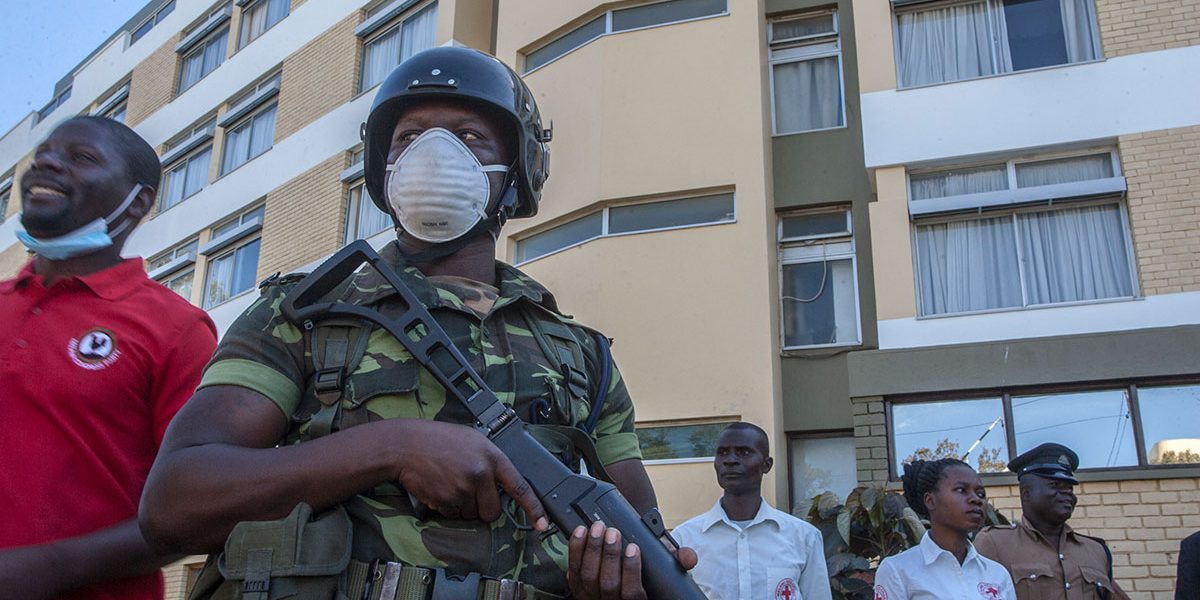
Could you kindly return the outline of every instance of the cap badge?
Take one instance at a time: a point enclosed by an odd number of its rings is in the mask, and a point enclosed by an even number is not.
[[[1068,458],[1065,454],[1058,456],[1058,462],[1063,465],[1066,466],[1070,466],[1070,462]]]

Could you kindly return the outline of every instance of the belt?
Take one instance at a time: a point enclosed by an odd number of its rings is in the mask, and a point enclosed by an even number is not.
[[[398,563],[377,561],[370,563],[352,561],[348,569],[349,587],[348,597],[352,600],[552,600],[560,597],[542,592],[531,586],[516,580],[485,577],[477,573],[472,573],[462,577],[450,576],[442,569],[409,566]]]

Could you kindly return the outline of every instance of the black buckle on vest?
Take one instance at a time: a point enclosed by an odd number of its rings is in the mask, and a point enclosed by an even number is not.
[[[448,576],[443,568],[434,569],[435,577],[430,600],[477,600],[478,596],[481,577],[479,573],[470,573],[464,576]]]
[[[342,390],[343,385],[343,375],[344,369],[341,367],[334,367],[320,370],[316,372],[313,388],[318,394]]]

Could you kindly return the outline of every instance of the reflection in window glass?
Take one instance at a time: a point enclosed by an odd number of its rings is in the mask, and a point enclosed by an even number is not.
[[[365,190],[365,184],[359,184],[350,189],[348,196],[347,213],[347,227],[345,239],[345,243],[349,243],[357,239],[365,239],[393,227],[393,222],[391,216],[378,208]]]
[[[930,173],[910,175],[910,197],[915,201],[926,199],[1005,190],[1009,187],[1007,165],[990,165],[985,166],[949,169]]]
[[[605,30],[605,17],[603,15],[569,32],[539,49],[529,53],[526,57],[524,66],[525,72],[531,71],[604,34]]]
[[[609,210],[609,234],[625,233],[709,223],[727,222],[734,220],[734,198],[732,193],[710,196],[615,207]]]
[[[726,0],[670,0],[665,2],[661,2],[623,9],[614,10],[612,16],[612,30],[616,32],[721,14],[726,11]]]
[[[273,104],[262,110],[250,118],[245,120],[234,128],[227,130],[224,145],[221,173],[225,174],[272,148],[274,139],[277,105]]]
[[[194,270],[189,270],[181,274],[166,281],[164,284],[167,288],[173,291],[185,299],[190,301],[191,297],[194,278]]]
[[[849,235],[848,211],[842,211],[791,216],[781,218],[782,226],[781,241],[807,239],[821,237]]]
[[[784,347],[819,346],[854,342],[858,341],[857,301],[855,294],[853,263],[850,258],[842,258],[783,265],[782,278],[784,308]]]
[[[1017,184],[1021,188],[1045,185],[1049,185],[1108,178],[1113,177],[1113,165],[1111,153],[1105,153],[1015,164]]]
[[[204,295],[204,308],[210,308],[254,287],[259,256],[260,240],[256,239],[231,252],[209,261],[206,276]]]
[[[644,460],[659,460],[713,457],[717,439],[729,422],[676,426],[652,427],[639,427],[636,431]]]
[[[1138,387],[1138,399],[1148,462],[1153,465],[1200,463],[1200,385],[1161,387]]]
[[[1016,452],[1021,453],[1047,442],[1056,442],[1072,448],[1080,457],[1080,468],[1127,466],[1137,465],[1138,461],[1127,389],[1021,396],[1012,396],[1013,419],[1016,425]]]
[[[1006,440],[1003,405],[1000,397],[971,400],[896,404],[892,406],[892,429],[894,437],[894,467],[897,474],[903,473],[903,464],[917,459],[930,460],[950,457],[961,458],[982,435],[983,439],[965,460],[981,473],[1004,472],[1009,459]]]
[[[525,239],[516,242],[515,261],[521,263],[602,235],[602,226],[603,212],[597,212],[553,228]]]
[[[856,487],[857,481],[855,440],[852,436],[821,438],[795,438],[791,440],[792,498],[794,506],[812,498],[825,491],[833,491],[840,498],[845,498],[849,492]]]

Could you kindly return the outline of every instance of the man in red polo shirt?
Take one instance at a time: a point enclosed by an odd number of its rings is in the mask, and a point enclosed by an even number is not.
[[[15,278],[0,283],[0,489],[0,598],[162,599],[163,586],[160,567],[173,559],[152,552],[140,532],[135,518],[143,485],[169,421],[193,391],[216,343],[215,327],[206,314],[145,275],[142,258],[121,259],[121,249],[134,226],[153,207],[161,173],[154,150],[127,126],[98,116],[66,120],[36,150],[34,162],[21,178],[21,241],[36,255]]]

